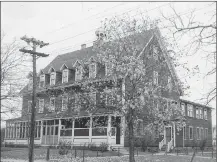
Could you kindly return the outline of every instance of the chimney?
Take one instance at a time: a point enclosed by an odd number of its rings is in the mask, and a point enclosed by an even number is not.
[[[86,48],[86,44],[82,44],[81,47],[81,49],[85,49]]]

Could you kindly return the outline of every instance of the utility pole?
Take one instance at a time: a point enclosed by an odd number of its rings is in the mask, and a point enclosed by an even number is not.
[[[34,140],[35,122],[35,118],[36,100],[36,86],[37,82],[36,79],[36,56],[46,57],[50,55],[47,54],[36,52],[36,48],[39,46],[41,48],[45,46],[49,45],[49,43],[45,43],[42,41],[37,40],[34,38],[28,38],[25,36],[21,37],[21,39],[22,40],[23,40],[29,45],[33,48],[33,50],[29,50],[23,49],[25,48],[18,50],[24,53],[28,53],[32,55],[33,59],[33,83],[32,100],[32,107],[31,114],[30,131],[30,135],[29,152],[29,162],[33,162],[34,160]]]

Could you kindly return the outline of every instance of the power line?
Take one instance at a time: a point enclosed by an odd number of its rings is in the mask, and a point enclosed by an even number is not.
[[[75,38],[75,37],[88,33],[97,29],[99,28],[95,28],[90,30],[79,34],[71,37],[69,37],[65,39],[58,41],[55,42],[50,44],[50,45],[58,43],[64,41]],[[192,11],[196,11],[195,12],[205,8],[209,6],[207,6],[196,10],[192,10],[187,12],[185,12],[182,14],[181,15],[182,12],[179,13],[181,17],[182,16],[192,12]],[[140,14],[149,12],[153,10],[161,7],[165,5],[165,4],[157,7],[144,12],[142,12],[138,14],[134,15],[135,16]],[[176,16],[172,15],[169,17],[167,18],[174,18],[177,16],[175,15]],[[88,41],[86,42],[82,42],[85,43],[89,43],[92,41]],[[159,22],[165,22],[160,20],[159,20]],[[66,47],[64,47],[64,49],[68,47],[70,47],[68,46]],[[92,42],[94,41],[93,39]],[[166,19],[165,21],[167,21]]]

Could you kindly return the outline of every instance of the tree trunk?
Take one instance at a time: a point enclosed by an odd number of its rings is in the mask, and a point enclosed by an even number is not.
[[[132,114],[133,112],[131,108],[129,108],[129,119],[128,123],[129,135],[129,162],[135,162],[134,153],[134,140],[133,125],[133,120],[132,116],[134,114]]]

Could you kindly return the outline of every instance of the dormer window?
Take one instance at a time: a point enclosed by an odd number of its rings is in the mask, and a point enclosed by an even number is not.
[[[154,85],[158,85],[158,72],[157,71],[153,71],[153,83]]]
[[[68,69],[64,69],[62,73],[62,83],[67,83],[68,81]]]
[[[172,80],[170,76],[168,76],[168,88],[171,92],[172,88]]]
[[[45,75],[43,74],[44,75],[40,75],[40,80],[39,87],[44,87],[45,85]]]
[[[89,65],[89,78],[95,78],[96,76],[96,65],[97,64],[93,63]]]
[[[76,81],[79,80],[83,79],[82,78],[83,71],[83,67],[81,65],[76,67],[75,78]]]
[[[158,60],[158,56],[159,50],[157,46],[153,46],[153,56],[154,60]]]
[[[109,63],[106,63],[105,66],[105,75],[107,76],[112,74],[112,70],[113,66]]]
[[[52,72],[50,75],[50,85],[55,85],[56,76],[56,72]]]

